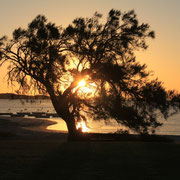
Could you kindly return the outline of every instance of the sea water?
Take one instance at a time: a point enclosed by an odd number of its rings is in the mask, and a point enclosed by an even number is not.
[[[48,99],[41,99],[37,100],[27,99],[20,99],[22,100],[16,99],[0,99],[0,113],[11,113],[15,115],[19,112],[20,113],[28,113],[32,114],[34,112],[48,114],[53,113],[51,114],[56,113],[54,109],[50,100]],[[163,126],[159,127],[156,132],[157,134],[168,135],[180,135],[180,113],[179,113],[170,117],[167,121],[163,121]],[[93,121],[88,123],[89,129],[90,132],[107,133],[111,132],[115,132],[124,127],[119,127],[115,120],[114,122],[113,120],[110,124],[107,125],[103,120],[101,121]],[[63,131],[67,131],[66,125],[64,121],[60,118],[56,117],[52,117],[48,118],[44,118],[46,119],[55,121],[57,124],[49,126],[48,129],[55,130]]]

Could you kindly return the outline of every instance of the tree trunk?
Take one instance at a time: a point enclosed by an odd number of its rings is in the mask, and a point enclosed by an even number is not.
[[[76,141],[81,140],[82,134],[82,132],[78,131],[76,127],[76,123],[74,118],[69,111],[68,105],[67,105],[66,101],[65,101],[63,96],[57,98],[57,97],[54,93],[54,91],[52,87],[48,85],[46,87],[50,96],[52,103],[54,107],[54,108],[59,116],[60,117],[65,121],[67,126],[68,132],[68,140],[71,141]]]
[[[68,136],[68,141],[76,141],[80,139],[80,132],[77,130],[76,125],[74,118],[70,118],[68,119],[67,117],[67,120],[65,120],[67,126],[68,132],[69,133]]]

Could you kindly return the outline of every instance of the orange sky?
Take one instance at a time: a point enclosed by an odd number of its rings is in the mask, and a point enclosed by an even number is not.
[[[180,40],[180,2],[179,0],[37,0],[26,1],[22,0],[0,0],[1,4],[0,19],[0,36],[6,35],[11,36],[12,31],[19,26],[24,27],[38,14],[43,14],[51,21],[59,25],[67,26],[75,18],[81,16],[83,17],[90,16],[96,11],[97,11],[103,14],[105,18],[109,10],[113,8],[123,11],[134,9],[138,16],[139,21],[142,22],[149,23],[152,30],[155,30],[156,34],[155,40],[150,41],[148,50],[139,52],[137,54],[138,60],[147,64],[150,70],[154,70],[154,75],[164,82],[165,87],[169,89],[175,89],[180,91],[180,48],[179,44]],[[0,93],[12,92],[12,88],[7,88],[7,83],[4,77],[6,73],[6,66],[0,67]]]

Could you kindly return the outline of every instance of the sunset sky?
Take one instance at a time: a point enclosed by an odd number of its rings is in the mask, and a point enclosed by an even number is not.
[[[104,18],[106,18],[108,11],[113,8],[123,11],[134,9],[140,22],[149,23],[152,30],[154,30],[156,34],[155,40],[149,41],[149,48],[145,51],[141,51],[137,53],[138,60],[148,65],[148,69],[154,71],[154,77],[157,77],[164,82],[164,86],[170,89],[177,89],[180,93],[180,44],[179,46],[180,38],[180,0],[28,0],[0,0],[1,9],[0,14],[0,37],[4,35],[11,37],[11,34],[15,28],[21,27],[25,28],[29,22],[31,22],[38,14],[42,14],[46,16],[48,20],[64,27],[71,23],[74,18],[82,16],[83,17],[91,17],[95,11],[102,13]],[[7,88],[7,83],[5,78],[6,72],[6,65],[0,68],[0,93],[12,92],[12,88]]]

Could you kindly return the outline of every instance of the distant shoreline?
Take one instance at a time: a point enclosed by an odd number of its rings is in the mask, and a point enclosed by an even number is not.
[[[16,99],[50,99],[50,97],[49,96],[39,95],[33,95],[35,96],[29,95],[22,95],[11,93],[0,93],[0,99],[11,99],[9,100]]]

